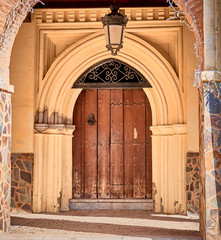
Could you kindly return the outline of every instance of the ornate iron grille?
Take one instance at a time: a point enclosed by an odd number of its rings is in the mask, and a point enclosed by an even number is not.
[[[81,88],[85,89],[92,88],[150,88],[151,86],[149,82],[144,78],[144,76],[132,67],[121,61],[114,59],[109,59],[104,62],[98,64],[94,66],[85,72],[74,84],[72,88]]]

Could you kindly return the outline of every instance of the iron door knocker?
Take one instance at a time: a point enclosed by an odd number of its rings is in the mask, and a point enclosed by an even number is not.
[[[92,126],[93,124],[94,126],[95,120],[95,115],[92,113],[91,112],[88,116],[88,121],[87,119],[88,125]]]

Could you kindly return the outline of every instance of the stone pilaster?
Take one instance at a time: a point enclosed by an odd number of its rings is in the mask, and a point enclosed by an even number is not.
[[[5,232],[9,231],[10,225],[10,210],[11,190],[11,162],[10,158],[11,150],[11,94],[2,92],[0,92],[0,231],[4,231]]]
[[[176,125],[165,125],[155,126],[151,127],[152,135],[152,164],[153,198],[155,201],[155,208],[156,212],[175,213],[186,214],[186,159],[187,124],[178,124]]]
[[[204,118],[203,127],[204,131],[203,154],[203,164],[202,168],[205,171],[202,176],[204,179],[205,184],[204,193],[202,197],[203,209],[204,222],[206,231],[204,238],[207,239],[221,239],[221,95],[221,88],[219,87],[217,88],[221,82],[215,81],[217,82],[203,82],[203,93],[204,99],[203,104],[203,114]]]
[[[204,37],[205,41],[204,46],[204,71],[201,76],[202,82],[202,88],[201,92],[202,96],[201,104],[202,126],[203,133],[202,140],[203,138],[201,149],[202,160],[201,167],[201,177],[203,184],[201,206],[202,209],[201,214],[201,232],[205,240],[206,239],[221,239],[221,157],[221,93],[220,76],[220,68],[221,58],[219,53],[221,48],[220,41],[221,26],[220,23],[221,13],[220,9],[221,7],[220,0],[204,0]]]
[[[47,126],[44,124],[36,124],[35,129],[37,130],[34,135],[35,144],[34,148],[35,156],[34,179],[33,194],[33,212],[56,212],[62,210],[69,210],[68,201],[72,196],[72,139],[73,135],[74,127],[73,125],[58,124],[51,124]]]

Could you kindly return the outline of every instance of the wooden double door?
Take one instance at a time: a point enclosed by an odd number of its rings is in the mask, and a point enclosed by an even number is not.
[[[151,154],[151,134],[150,130],[151,120],[151,111],[149,103],[143,89],[121,90],[83,90],[79,96],[75,106],[74,115],[74,123],[76,127],[73,139],[73,198],[84,199],[97,199],[132,199],[151,198],[152,177]]]

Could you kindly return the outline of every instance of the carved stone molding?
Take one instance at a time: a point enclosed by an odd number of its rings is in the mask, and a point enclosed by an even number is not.
[[[53,112],[50,116],[50,119],[48,116],[48,110],[46,109],[42,112],[37,112],[35,119],[34,130],[35,128],[35,133],[54,134],[72,134],[75,129],[75,126],[73,125],[71,120],[65,117],[57,112]]]
[[[183,135],[187,134],[187,124],[176,124],[172,125],[165,125],[153,126],[152,125],[151,130],[153,134],[153,136],[158,136],[175,135]]]
[[[53,134],[59,134],[68,135],[72,135],[73,131],[75,130],[75,126],[74,125],[58,124],[36,124],[34,125],[35,131],[35,133]]]
[[[68,118],[57,112],[52,112],[51,115],[46,107],[44,111],[37,111],[36,115],[35,116],[35,124],[53,124],[57,125],[62,124],[70,125],[72,124],[72,120]],[[50,114],[50,118],[49,116]]]
[[[41,24],[62,23],[87,22],[100,22],[101,17],[109,13],[110,9],[92,9],[88,10],[82,9],[35,9],[35,19],[37,24]],[[178,18],[174,19],[174,15],[175,11],[171,8],[167,7],[165,8],[161,7],[161,8],[124,8],[125,12],[130,21],[160,21],[170,19],[168,18],[181,21]],[[180,14],[181,18],[185,18],[182,12]]]

